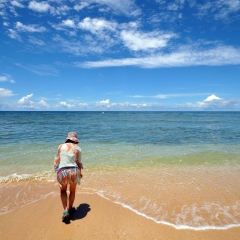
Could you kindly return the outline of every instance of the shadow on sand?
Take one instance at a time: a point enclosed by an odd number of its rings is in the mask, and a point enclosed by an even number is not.
[[[87,213],[90,211],[91,211],[90,205],[85,203],[84,203],[82,204],[81,204],[77,207],[75,212],[70,215],[70,216],[63,219],[62,222],[64,222],[66,224],[70,224],[72,220],[73,221],[78,220],[83,218],[86,217]]]

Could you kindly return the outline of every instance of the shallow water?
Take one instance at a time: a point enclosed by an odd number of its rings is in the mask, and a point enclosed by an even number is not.
[[[240,225],[240,196],[238,188],[240,180],[240,113],[236,112],[103,112],[0,112],[0,201],[0,214],[4,214],[24,205],[29,204],[51,194],[57,194],[58,190],[53,169],[53,160],[58,145],[64,141],[68,131],[77,131],[82,149],[84,168],[84,177],[78,192],[95,192],[102,196],[131,209],[137,213],[152,219],[157,222],[171,225],[177,228],[208,229],[224,229]]]

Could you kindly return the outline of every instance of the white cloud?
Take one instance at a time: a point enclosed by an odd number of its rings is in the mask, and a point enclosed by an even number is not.
[[[5,76],[0,76],[0,82],[2,82],[7,81],[7,77]]]
[[[110,110],[138,110],[155,109],[159,109],[163,107],[159,104],[151,103],[133,103],[125,102],[123,103],[113,103],[107,108]]]
[[[240,1],[238,0],[231,0],[227,1],[219,1],[220,9],[219,7],[219,11],[220,12],[216,13],[215,18],[218,19],[222,19],[226,18],[232,13],[234,13],[240,10]]]
[[[130,97],[135,98],[153,98],[160,99],[175,98],[189,97],[193,97],[198,96],[207,95],[207,93],[188,93],[184,94],[178,93],[180,94],[159,94],[151,96],[137,95],[130,96]]]
[[[59,6],[55,8],[51,7],[50,9],[50,13],[54,15],[65,15],[72,9],[66,5],[61,5],[63,6]]]
[[[62,101],[60,102],[59,103],[60,107],[65,107],[70,108],[75,107],[75,105],[66,103],[67,102]]]
[[[41,40],[41,39],[30,36],[29,38],[29,42],[33,43],[32,44],[41,46],[45,45],[44,41]]]
[[[103,19],[99,19],[95,18],[93,19],[88,17],[84,19],[82,19],[84,20],[78,23],[78,27],[84,30],[90,31],[91,33],[96,34],[100,31],[108,30],[113,31],[115,30],[116,26],[117,26],[115,22],[111,22]]]
[[[209,16],[213,16],[212,15],[217,19],[223,19],[228,17],[231,13],[235,13],[240,10],[240,0],[217,0],[213,1],[210,1],[203,4],[196,4],[197,8],[198,6],[199,16],[211,15]]]
[[[224,99],[220,98],[213,94],[214,95],[211,95],[201,102],[198,102],[194,104],[192,103],[188,103],[186,107],[198,109],[213,110],[229,110],[238,108],[238,106],[239,100],[235,99]]]
[[[2,76],[0,76],[0,82],[8,82],[15,83],[15,82],[11,77],[11,75],[6,74]]]
[[[46,31],[46,28],[41,26],[42,27],[38,27],[38,26],[34,24],[35,25],[25,25],[20,22],[17,22],[16,24],[16,28],[18,31],[27,32],[42,32]]]
[[[168,1],[164,0],[155,0],[155,1],[162,6],[160,7],[164,9],[166,8],[167,10],[174,11],[178,10],[183,8],[186,1],[184,0],[171,0],[173,1],[166,0]],[[187,0],[190,1],[192,0]]]
[[[217,100],[221,100],[221,98],[220,98],[213,94],[213,95],[210,96],[205,99],[204,102],[209,102]]]
[[[44,13],[50,12],[53,15],[65,15],[72,9],[69,6],[65,5],[61,5],[61,1],[53,1],[53,2],[58,4],[58,6],[54,7],[50,5],[47,1],[43,2],[41,2],[31,1],[28,6],[28,8],[32,10],[37,12]]]
[[[226,1],[226,0],[225,1],[221,0],[222,3],[227,5],[228,6],[230,11],[235,11],[233,12],[240,10],[240,0],[230,0]]]
[[[2,88],[0,88],[0,96],[1,98],[6,97],[10,97],[14,95],[12,91],[8,89]]]
[[[29,95],[22,97],[18,102],[19,105],[27,106],[31,106],[35,103],[31,101],[31,99],[33,96],[33,94],[29,94]]]
[[[187,93],[185,94],[158,94],[155,96],[154,97],[154,98],[161,99],[172,98],[187,97],[192,97],[206,95],[206,93]]]
[[[34,11],[41,12],[48,12],[46,11],[50,10],[51,6],[46,2],[40,2],[32,1],[29,3],[29,7],[28,5],[29,9],[30,9]]]
[[[66,30],[68,28],[75,30],[79,28],[76,25],[74,20],[70,19],[65,19],[67,20],[62,20],[62,22],[58,24],[52,23],[50,23],[52,28],[56,29],[57,30]],[[70,32],[67,33],[70,34]]]
[[[42,76],[57,76],[58,74],[58,70],[55,68],[49,65],[39,64],[41,65],[29,65],[31,64],[24,65],[17,63],[15,64],[20,67],[36,74]]]
[[[218,8],[222,13],[222,11],[227,13],[228,14],[232,12],[238,12],[236,11],[240,10],[240,1],[238,0],[217,0],[212,3],[212,8]]]
[[[110,9],[112,9],[115,14],[123,14],[129,16],[136,16],[141,14],[141,12],[139,8],[134,4],[134,0],[120,0],[122,1],[116,0],[89,0],[86,2],[93,3],[97,3],[100,5],[105,5]]]
[[[14,30],[12,29],[8,29],[8,36],[13,39],[16,39],[20,41],[21,39],[21,38],[18,33]]]
[[[167,9],[171,11],[175,11],[179,9],[179,5],[178,5],[175,3],[170,3],[167,8]]]
[[[49,107],[49,106],[44,100],[40,100],[38,103],[40,106],[45,107]]]
[[[78,107],[83,108],[89,107],[90,106],[86,103],[80,103],[79,102]]]
[[[219,107],[223,105],[229,104],[229,102],[222,99],[213,94],[214,95],[212,95],[208,97],[203,101],[201,102],[197,102],[196,107],[205,108],[214,108]]]
[[[30,100],[31,96],[32,95],[26,95],[28,96],[22,98],[20,103],[19,102],[19,107],[22,107],[36,109],[43,109],[41,110],[48,109],[55,110],[59,109],[66,110],[81,110],[79,109],[86,110],[117,110],[115,111],[122,110],[146,110],[151,109],[155,110],[164,109],[164,108],[165,107],[160,104],[152,103],[131,103],[127,102],[119,103],[110,103],[110,100],[108,99],[97,102],[94,104],[88,104],[83,102],[81,103],[70,104],[64,101],[59,102],[57,105],[51,105],[47,104],[44,100],[41,100],[37,103],[35,103]]]
[[[99,54],[105,52],[113,46],[119,43],[119,37],[116,30],[119,26],[114,22],[108,21],[104,19],[92,19],[88,17],[79,22],[73,19],[68,19],[63,21],[59,24],[52,24],[52,27],[58,30],[62,30],[67,31],[67,36],[78,36],[77,38],[73,37],[69,39],[59,35],[55,35],[53,38],[54,42],[56,42],[55,47],[57,46],[58,52],[60,48],[61,51],[71,53],[75,55],[81,55],[97,53]],[[77,32],[81,30],[87,31],[80,34]],[[71,32],[68,31],[70,28]]]
[[[61,25],[72,28],[75,28],[75,24],[73,20],[67,19],[68,20],[63,20]]]
[[[126,46],[131,50],[135,51],[153,49],[161,48],[166,47],[168,42],[171,38],[175,37],[175,34],[170,33],[168,34],[164,34],[156,31],[154,32],[146,33],[134,31],[129,31],[123,30],[121,33],[121,37],[125,45]]]
[[[165,12],[161,12],[153,14],[150,18],[149,17],[150,22],[155,23],[163,22],[176,23],[181,17],[182,19],[182,14],[177,11],[175,12],[163,11]]]
[[[208,66],[234,65],[240,64],[240,49],[235,48],[227,46],[222,46],[206,50],[185,49],[174,52],[167,54],[159,54],[146,57],[138,58],[111,59],[107,60],[91,62],[78,63],[75,65],[79,67],[92,68],[108,67],[125,66],[135,66],[145,68],[175,67],[201,66],[203,65]]]
[[[147,103],[130,103],[126,102],[122,103],[110,103],[110,100],[108,99],[104,100],[101,101],[97,102],[96,103],[94,109],[98,109],[117,110],[137,110],[151,108],[155,108],[160,106],[159,104]]]
[[[108,99],[104,100],[101,101],[97,102],[96,101],[96,106],[105,107],[109,107],[110,105],[110,100]]]
[[[187,0],[189,1],[183,0],[166,1],[164,0],[156,0],[161,6],[161,11],[157,14],[162,17],[159,18],[159,19],[163,20],[168,21],[175,18],[174,16],[173,18],[174,13],[173,11],[177,12],[181,11],[184,7],[188,6],[193,9],[194,7],[198,12],[197,16],[200,17],[206,16],[210,18],[220,19],[224,19],[230,17],[230,14],[235,13],[237,13],[240,9],[240,0],[218,0],[206,1]],[[156,20],[157,18],[153,18]],[[168,12],[171,11],[171,13]]]
[[[41,13],[48,13],[48,12],[53,15],[66,15],[71,9],[70,7],[66,5],[62,5],[63,0],[62,2],[61,0],[59,1],[51,1],[57,6],[55,7],[51,6],[47,1],[40,2],[32,1],[29,3],[28,8],[34,11]]]
[[[76,11],[79,11],[83,9],[84,8],[89,6],[89,3],[85,2],[80,2],[80,4],[75,5],[74,8]]]
[[[16,7],[22,8],[26,7],[18,1],[14,0],[15,1],[11,1],[11,4]]]
[[[56,44],[55,44],[58,49],[60,48],[63,52],[65,52],[73,54],[77,56],[92,53],[90,54],[95,53],[99,54],[106,50],[108,46],[108,42],[102,43],[102,44],[95,40],[90,37],[88,39],[84,39],[84,41],[67,40],[59,36],[57,36],[52,40],[54,40]]]

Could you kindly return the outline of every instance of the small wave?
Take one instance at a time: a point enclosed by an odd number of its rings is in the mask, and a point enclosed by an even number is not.
[[[14,173],[10,175],[2,177],[0,177],[0,183],[9,183],[13,182],[28,181],[40,181],[44,180],[51,181],[53,180],[54,173],[53,175],[52,171],[45,171],[41,173],[29,174],[22,174]]]
[[[45,199],[49,196],[57,193],[53,192],[50,192],[50,193],[44,195],[39,197],[40,198],[35,199],[31,201],[21,205],[22,206],[15,205],[17,206],[13,207],[10,209],[6,206],[1,209],[0,210],[0,215],[3,215],[11,212],[15,210],[19,207],[19,208],[35,203],[41,200]]]
[[[102,191],[98,191],[97,194],[101,197],[117,204],[121,205],[121,206],[130,210],[137,214],[153,221],[157,223],[158,224],[162,224],[167,225],[173,227],[178,230],[194,230],[198,231],[209,230],[225,230],[236,227],[240,227],[240,223],[238,224],[229,224],[222,226],[207,225],[199,226],[190,226],[183,224],[174,224],[166,221],[158,220],[139,211],[126,204],[116,200],[114,201],[113,201],[104,195]]]

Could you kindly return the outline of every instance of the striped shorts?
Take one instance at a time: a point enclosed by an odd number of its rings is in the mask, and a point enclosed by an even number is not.
[[[80,170],[78,168],[72,167],[68,167],[70,168],[62,168],[58,171],[57,176],[57,180],[60,184],[64,186],[70,182],[71,182],[75,183],[80,184]]]

